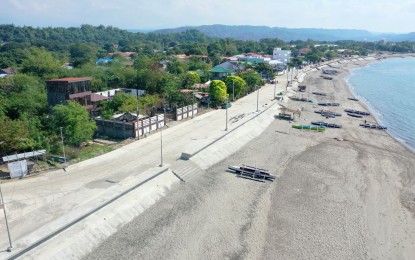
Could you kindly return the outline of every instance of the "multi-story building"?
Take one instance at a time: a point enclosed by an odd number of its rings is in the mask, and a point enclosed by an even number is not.
[[[91,89],[91,78],[87,77],[82,78],[64,78],[48,80],[46,81],[48,106],[52,107],[56,105],[67,103],[65,101],[72,100],[86,107],[90,112],[93,107],[91,98],[92,94]]]
[[[291,56],[291,51],[289,50],[283,50],[280,48],[274,48],[273,53],[273,60],[277,60],[284,63],[285,64],[289,63]]]

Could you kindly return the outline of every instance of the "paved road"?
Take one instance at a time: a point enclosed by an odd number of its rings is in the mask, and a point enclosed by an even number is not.
[[[71,213],[72,218],[84,214],[86,205],[96,203],[97,199],[120,182],[130,176],[138,176],[148,169],[156,167],[160,164],[160,133],[155,133],[146,138],[140,140],[109,153],[68,167],[66,171],[59,170],[47,173],[31,178],[9,182],[2,185],[3,191],[8,212],[9,224],[16,251],[26,247],[34,241],[27,239],[42,227],[47,227],[50,222],[60,219],[62,224],[71,220],[64,217]],[[210,112],[163,130],[163,163],[173,165],[180,157],[182,152],[193,152],[220,138],[228,132],[247,121],[256,115],[257,105],[257,96],[255,92],[235,102],[228,111],[228,131],[225,131],[226,125],[226,110],[222,109]],[[271,105],[274,91],[274,85],[266,85],[260,89],[258,107],[260,112]],[[6,248],[8,244],[7,236],[0,235],[0,248]],[[276,91],[279,92],[285,90],[285,79],[280,79]],[[0,220],[0,230],[5,230],[4,222]],[[36,236],[46,235],[46,230]],[[0,253],[0,257],[5,253]]]

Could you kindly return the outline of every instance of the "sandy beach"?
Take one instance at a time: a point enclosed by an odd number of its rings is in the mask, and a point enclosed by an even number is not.
[[[360,119],[347,116],[343,109],[368,110],[363,104],[347,98],[352,96],[344,79],[349,70],[373,61],[357,60],[335,63],[326,68],[340,71],[331,81],[321,78],[321,70],[309,68],[303,82],[307,87],[306,95],[316,101],[338,102],[341,106],[327,109],[343,114],[340,118],[324,119],[313,110],[324,108],[308,102],[288,101],[283,105],[293,109],[302,109],[301,116],[293,123],[306,124],[318,120],[342,124],[342,129],[328,129],[322,133],[293,129],[291,122],[275,119],[263,133],[234,153],[213,166],[203,170],[194,178],[178,185],[159,201],[129,223],[122,227],[84,259],[415,259],[415,154],[383,131],[358,127],[365,120],[375,123],[375,117]],[[229,165],[240,165],[244,163],[267,169],[278,178],[273,182],[257,182],[237,177],[226,170]],[[198,165],[213,155],[206,149],[190,160]],[[328,93],[326,97],[314,96],[313,91]],[[291,89],[287,95],[302,95]]]

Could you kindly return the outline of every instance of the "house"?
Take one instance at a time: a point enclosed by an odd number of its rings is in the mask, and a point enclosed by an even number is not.
[[[127,59],[131,59],[131,56],[136,54],[136,52],[112,52],[107,54],[110,56],[119,55],[125,57]]]
[[[233,70],[228,69],[221,67],[216,66],[209,71],[213,74],[213,78],[216,79],[221,79],[233,74],[235,74],[235,71]]]
[[[71,100],[75,101],[85,107],[90,113],[93,109],[93,106],[91,96],[92,96],[91,87],[91,79],[93,78],[87,77],[81,78],[68,78],[52,79],[46,81],[47,97],[48,106],[51,107],[61,104],[65,104],[67,101]]]
[[[145,90],[141,90],[124,88],[115,88],[117,89],[112,89],[104,91],[98,92],[93,93],[99,95],[106,97],[107,97],[110,99],[116,95],[118,93],[123,93],[134,96],[135,97],[145,95]]]
[[[208,83],[198,83],[193,85],[192,88],[200,91],[205,91],[209,89],[210,83],[211,82],[206,82]]]
[[[309,48],[302,48],[303,49],[300,49],[298,54],[300,55],[298,56],[304,56],[312,50]]]
[[[274,48],[273,53],[273,60],[277,60],[283,62],[285,64],[289,63],[291,56],[291,51],[289,50],[283,50],[280,48]]]
[[[0,78],[2,78],[14,75],[15,74],[16,74],[14,69],[10,67],[2,69],[0,71]]]

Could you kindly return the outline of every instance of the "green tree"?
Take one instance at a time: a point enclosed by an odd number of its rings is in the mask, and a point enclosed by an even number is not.
[[[137,98],[131,95],[126,95],[126,97],[123,101],[122,105],[118,108],[118,111],[123,112],[136,112],[137,108]]]
[[[44,82],[35,77],[23,74],[19,74],[10,78],[11,87],[7,93],[8,99],[7,106],[5,110],[8,117],[12,119],[18,119],[22,114],[26,113],[31,116],[39,116],[47,112],[47,100]]]
[[[188,69],[192,71],[196,71],[199,70],[203,71],[207,71],[211,69],[211,66],[207,63],[203,61],[196,57],[192,57],[189,62],[188,65]]]
[[[240,74],[240,77],[245,80],[245,81],[247,85],[247,91],[250,92],[254,91],[256,86],[260,86],[264,85],[264,82],[260,75],[255,71],[247,71],[249,72],[244,72]]]
[[[30,148],[34,147],[33,140],[29,138],[30,134],[24,121],[18,119],[16,120],[12,120],[6,117],[2,117],[4,118],[0,118],[0,154],[4,155],[12,153],[16,153],[27,150],[33,150]]]
[[[79,104],[73,101],[69,101],[66,105],[58,105],[53,107],[51,115],[51,128],[57,135],[59,132],[61,127],[63,127],[63,134],[64,134],[66,143],[72,145],[79,146],[81,143],[91,139],[93,135],[96,128],[95,121],[91,120],[88,113],[86,109]]]
[[[210,83],[209,90],[209,94],[212,101],[212,106],[216,106],[221,104],[228,98],[228,94],[226,90],[226,85],[223,81],[219,80],[214,80]]]
[[[141,111],[143,111],[147,114],[146,115],[150,117],[155,115],[158,107],[161,105],[161,100],[159,96],[157,95],[147,95],[140,97],[139,100]]]
[[[59,73],[62,72],[62,67],[61,69],[62,62],[58,60],[53,57],[52,53],[43,48],[32,47],[30,50],[30,53],[27,58],[23,61],[22,66],[22,72],[25,73],[36,76],[46,79],[47,78],[51,78],[58,77]]]
[[[245,80],[238,76],[229,76],[225,79],[225,83],[227,87],[227,91],[232,98],[234,96],[236,100],[237,99],[243,95],[247,90],[247,85],[245,81]]]
[[[185,64],[181,61],[177,59],[174,59],[169,62],[167,66],[167,70],[169,73],[178,75],[179,74],[183,74],[187,69]]]
[[[97,57],[97,48],[86,43],[78,43],[80,44],[75,44],[71,46],[69,50],[70,54],[70,59],[74,66],[76,67],[81,66],[85,64],[89,64],[95,62],[95,61]]]
[[[201,80],[199,74],[196,72],[189,72],[185,74],[184,79],[184,86],[185,88],[189,88],[196,84],[201,82]]]

